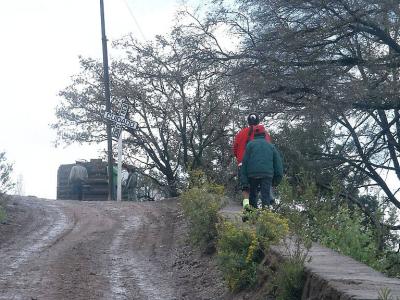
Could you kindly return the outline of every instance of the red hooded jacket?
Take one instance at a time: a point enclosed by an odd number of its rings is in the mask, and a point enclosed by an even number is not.
[[[239,165],[240,165],[244,156],[245,151],[247,143],[252,140],[254,139],[254,134],[256,129],[259,128],[263,130],[261,131],[265,131],[265,138],[267,142],[271,142],[271,138],[269,134],[265,130],[263,125],[259,124],[258,125],[254,125],[244,128],[237,133],[234,139],[233,148],[233,152],[236,158],[238,166]],[[253,127],[252,129],[250,128]]]

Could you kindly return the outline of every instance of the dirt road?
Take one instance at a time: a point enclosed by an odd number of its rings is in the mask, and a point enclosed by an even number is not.
[[[226,291],[211,259],[197,252],[185,243],[185,225],[177,208],[176,200],[137,203],[131,202],[88,202],[47,200],[25,197],[19,197],[8,201],[7,208],[9,217],[6,225],[0,225],[0,299],[8,300],[17,299],[39,300],[76,299],[201,299],[226,299]]]

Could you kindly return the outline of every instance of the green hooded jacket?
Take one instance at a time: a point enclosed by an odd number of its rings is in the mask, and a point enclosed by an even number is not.
[[[280,154],[274,146],[266,141],[263,135],[257,135],[254,139],[247,144],[245,154],[242,162],[241,173],[241,182],[242,186],[248,186],[249,182],[248,178],[261,178],[268,177],[273,179],[273,185],[275,186],[279,184],[283,176],[283,166]]]

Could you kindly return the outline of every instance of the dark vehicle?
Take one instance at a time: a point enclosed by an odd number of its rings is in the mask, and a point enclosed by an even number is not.
[[[97,201],[108,200],[108,186],[107,163],[99,159],[92,159],[88,162],[83,162],[83,166],[87,169],[88,175],[88,179],[84,186],[83,191],[83,200],[90,201],[90,200]],[[71,169],[75,164],[65,164],[58,167],[57,178],[57,199],[64,200],[71,199],[71,188],[69,184],[68,185],[68,180]]]

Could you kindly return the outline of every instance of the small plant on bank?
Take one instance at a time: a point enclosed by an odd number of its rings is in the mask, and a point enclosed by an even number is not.
[[[13,168],[12,164],[8,163],[6,157],[6,153],[4,152],[0,152],[0,199],[9,191],[14,187],[14,184],[11,179],[11,175]]]
[[[239,224],[226,221],[221,224],[218,228],[218,238],[217,249],[218,263],[230,290],[236,292],[252,286],[258,282],[259,274],[263,272],[263,268],[260,264],[272,244],[276,244],[288,234],[288,227],[287,220],[276,214],[267,210],[252,210],[249,214],[249,221],[244,224]]]
[[[0,224],[4,222],[5,222],[6,218],[6,214],[4,210],[0,204]]]
[[[289,234],[289,229],[288,220],[277,214],[268,210],[259,210],[255,219],[250,221],[255,225],[257,235],[263,248],[266,252],[272,244],[276,244]]]
[[[398,297],[394,298],[391,293],[391,290],[387,288],[381,288],[378,295],[379,298],[377,299],[382,300],[400,300],[400,298]]]
[[[305,247],[302,239],[297,236],[292,236],[284,240],[284,245],[286,249],[285,259],[279,266],[278,264],[276,271],[272,275],[272,282],[270,286],[277,300],[296,300],[301,298],[306,278],[305,267],[305,263],[308,258],[308,248]]]
[[[323,233],[320,237],[320,243],[345,255],[350,256],[359,261],[367,264],[376,268],[380,268],[377,264],[378,249],[371,229],[363,224],[363,220],[360,212],[356,209],[351,212],[346,206],[341,206],[338,210],[334,218],[328,219],[325,226],[323,228]]]
[[[217,224],[220,218],[218,212],[222,205],[223,191],[223,187],[211,183],[207,180],[202,172],[196,171],[193,177],[191,173],[191,182],[190,186],[180,197],[183,210],[189,223],[190,238],[192,242],[203,250],[209,250],[214,248],[217,235]]]
[[[306,176],[301,178],[300,186],[291,186],[286,177],[279,187],[279,192],[281,203],[280,211],[284,216],[288,217],[291,230],[293,232],[304,240],[309,246],[312,240],[369,265],[379,270],[383,269],[382,263],[379,259],[380,256],[373,227],[362,216],[361,212],[358,207],[350,207],[346,201],[338,196],[337,187],[333,186],[330,193],[321,193],[311,179]]]
[[[3,203],[6,197],[6,193],[10,191],[14,186],[14,184],[11,179],[11,175],[13,168],[12,164],[8,163],[7,161],[5,152],[0,152],[0,222],[3,222],[5,220],[6,216],[5,212],[2,206]]]
[[[255,229],[248,226],[240,226],[228,221],[224,221],[218,228],[219,237],[217,245],[217,254],[219,267],[230,290],[235,292],[253,286],[257,281],[257,269],[262,257],[259,251],[260,249],[260,245],[256,235]]]
[[[273,282],[276,287],[276,300],[296,300],[301,299],[302,294],[305,282],[305,278],[304,261],[291,258],[286,260],[280,265],[278,270],[275,275]]]

